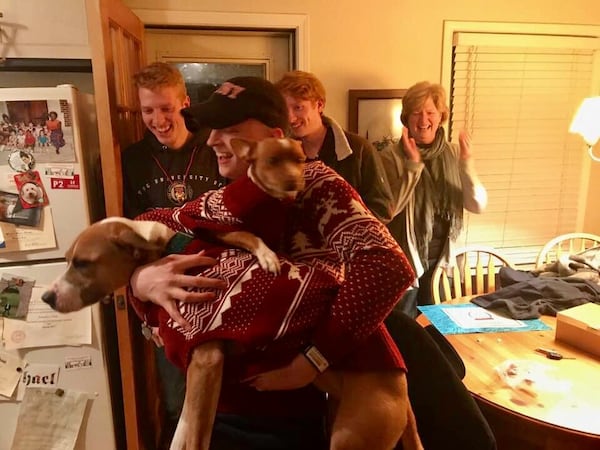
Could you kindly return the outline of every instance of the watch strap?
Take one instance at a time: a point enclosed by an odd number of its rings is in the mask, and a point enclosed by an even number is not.
[[[329,367],[329,363],[322,353],[318,350],[316,346],[310,345],[304,349],[303,354],[309,361],[319,372],[319,373],[323,373]]]

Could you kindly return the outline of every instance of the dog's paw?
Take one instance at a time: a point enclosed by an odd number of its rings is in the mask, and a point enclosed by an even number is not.
[[[170,445],[169,450],[185,450],[186,446],[186,437],[188,433],[188,426],[185,420],[181,417],[180,417],[173,437]]]
[[[280,266],[280,262],[278,256],[270,249],[266,245],[262,244],[257,250],[256,254],[259,264],[261,268],[274,274],[279,274],[281,269]]]

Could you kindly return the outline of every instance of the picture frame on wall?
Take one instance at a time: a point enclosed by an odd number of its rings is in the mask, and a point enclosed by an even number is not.
[[[402,107],[402,98],[407,89],[364,89],[362,90],[349,90],[348,130],[364,137],[379,151],[389,145],[399,141],[402,131],[402,124],[400,118]]]

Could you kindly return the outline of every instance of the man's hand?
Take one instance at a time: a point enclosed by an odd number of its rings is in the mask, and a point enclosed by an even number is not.
[[[313,382],[319,374],[317,370],[307,359],[303,354],[298,354],[290,364],[282,368],[260,374],[243,381],[248,383],[259,391],[282,390],[288,390],[301,388]]]
[[[409,137],[409,132],[407,127],[403,127],[401,140],[402,140],[404,151],[408,159],[417,162],[421,162],[421,156],[418,148],[415,141],[413,137]]]
[[[225,280],[185,274],[186,270],[197,267],[207,267],[215,265],[217,261],[213,258],[207,257],[201,252],[193,255],[182,255],[172,254],[137,269],[131,277],[130,282],[133,294],[142,301],[150,301],[164,308],[173,320],[185,329],[189,329],[191,325],[183,317],[178,310],[176,301],[187,303],[203,302],[213,300],[216,296],[214,292],[195,292],[193,288],[204,288],[223,289],[227,287]],[[188,288],[192,288],[191,292]]]

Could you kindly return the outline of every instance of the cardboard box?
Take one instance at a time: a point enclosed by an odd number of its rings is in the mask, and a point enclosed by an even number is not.
[[[586,303],[557,313],[557,317],[555,339],[562,341],[587,352],[600,356],[600,305],[593,303]]]

